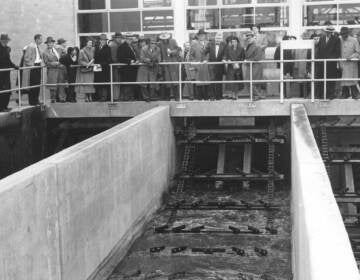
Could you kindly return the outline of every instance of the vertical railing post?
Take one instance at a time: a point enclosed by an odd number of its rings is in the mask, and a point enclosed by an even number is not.
[[[281,57],[280,66],[280,103],[284,103],[284,85],[285,87],[284,80],[284,61]]]
[[[110,94],[111,92],[111,98],[110,102],[113,103],[114,103],[114,88],[113,81],[114,83],[113,74],[113,66],[114,65],[110,64],[110,88],[111,86],[110,90],[111,88]]]
[[[182,100],[182,63],[180,62],[178,62],[179,68],[179,101],[181,104]]]
[[[45,77],[45,73],[47,68],[44,66],[40,66],[41,68],[41,85],[43,96],[43,103],[45,106],[46,102],[46,90]]]
[[[328,99],[327,98],[327,64],[325,60],[324,63],[324,85],[323,89],[324,95],[324,100]]]
[[[250,101],[253,102],[253,61],[250,61],[250,66],[249,68],[250,72],[249,76],[250,82]]]
[[[312,58],[311,65],[311,73],[312,71],[311,76],[311,101],[312,103],[315,102],[315,80],[314,82],[315,78],[315,62]]]
[[[18,90],[18,105],[20,109],[22,106],[21,90],[21,70],[19,69],[17,70],[17,74]]]

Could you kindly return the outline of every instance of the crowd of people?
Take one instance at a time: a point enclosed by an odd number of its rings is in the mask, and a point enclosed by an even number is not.
[[[177,99],[179,92],[179,78],[186,82],[182,84],[182,98],[201,100],[238,99],[243,91],[249,95],[250,87],[248,80],[264,80],[253,84],[253,99],[258,100],[266,97],[266,90],[263,74],[264,65],[255,61],[265,60],[265,49],[270,46],[266,34],[261,33],[260,26],[253,26],[245,35],[245,43],[240,42],[239,37],[231,36],[224,39],[222,33],[217,33],[215,37],[210,39],[206,31],[201,29],[181,48],[168,32],[155,37],[143,38],[131,33],[115,33],[110,41],[104,33],[97,39],[87,37],[83,48],[68,47],[65,39],[61,38],[56,41],[48,36],[44,42],[41,34],[34,35],[34,42],[24,47],[20,67],[37,67],[20,70],[22,93],[28,94],[30,106],[39,104],[39,94],[42,75],[41,66],[46,66],[47,86],[50,93],[51,102],[110,101],[110,64],[118,64],[113,66],[113,96],[115,101],[146,100],[144,101]],[[327,74],[324,74],[323,62],[315,62],[315,79],[326,79],[344,78],[340,85],[341,93],[337,92],[339,82],[326,81],[327,94],[330,99],[338,97],[355,99],[359,97],[358,71],[359,65],[360,51],[358,39],[352,36],[348,27],[342,27],[340,33],[335,32],[335,28],[329,25],[320,36],[314,33],[310,36],[304,35],[302,39],[314,39],[316,47],[315,58],[330,59],[344,58],[348,61],[326,63]],[[303,79],[311,77],[311,63],[297,61],[284,63],[284,74],[286,79]],[[9,36],[3,33],[0,37],[0,69],[18,68],[10,58]],[[312,58],[307,50],[285,50],[284,59],[298,60]],[[10,71],[2,71],[0,75],[0,92],[11,89]],[[11,92],[0,93],[0,111],[7,110]],[[309,82],[301,82],[300,87],[302,97],[309,97]],[[324,82],[316,82],[316,93],[319,99],[324,90]],[[280,47],[275,50],[274,59],[280,59]],[[283,40],[297,39],[292,36],[285,36]],[[250,64],[241,61],[253,61],[250,74]],[[285,93],[288,98],[291,94],[289,88]],[[177,62],[188,62],[179,67]],[[42,51],[40,46],[44,43],[46,48]],[[227,83],[222,81],[237,81]],[[222,62],[216,64],[210,62]]]

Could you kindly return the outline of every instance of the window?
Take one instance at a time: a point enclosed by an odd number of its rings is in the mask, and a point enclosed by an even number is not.
[[[289,25],[289,11],[288,7],[256,7],[255,10],[255,24],[259,24],[263,27],[284,27]]]
[[[141,30],[140,16],[140,12],[111,12],[110,15],[110,31],[113,32],[136,32]]]
[[[203,28],[204,29],[219,29],[219,9],[198,9],[196,10],[187,10],[187,29],[190,30],[195,30]]]
[[[188,6],[208,6],[215,5],[217,4],[217,0],[188,0]],[[178,1],[180,0],[176,0],[174,1]]]
[[[107,13],[81,13],[79,14],[78,15],[78,29],[79,33],[97,33],[108,32]]]
[[[304,26],[320,26],[329,24],[338,26],[343,25],[360,25],[360,2],[353,1],[353,3],[344,3],[344,0],[329,0],[326,2],[333,2],[333,4],[322,4],[323,0],[308,0],[304,5]]]
[[[232,9],[226,8],[228,9],[222,9],[221,14],[221,25],[222,29],[234,29],[245,28],[249,27],[254,24],[254,8],[238,8]]]
[[[340,4],[338,9],[339,13],[339,24],[342,25],[360,25],[360,3],[358,4]]]
[[[251,4],[251,1],[253,0],[222,0],[224,5],[231,5],[246,4]]]
[[[101,9],[105,9],[105,0],[79,0],[78,5],[79,3],[79,10],[84,10]]]
[[[138,8],[138,2],[135,0],[111,0],[111,8],[114,9],[123,9]]]
[[[174,22],[173,11],[163,11],[159,10],[157,11],[144,11],[143,14],[143,31],[153,31],[160,30],[158,31],[169,30],[173,30],[174,28]]]
[[[171,0],[143,0],[143,7],[146,8],[164,7],[170,7],[172,3]]]
[[[79,5],[78,14],[78,32],[81,38],[87,34],[94,35],[94,34],[119,32],[154,33],[160,33],[166,31],[170,31],[174,30],[174,19],[173,0],[78,0]],[[107,34],[109,38],[111,34]]]
[[[310,5],[312,6],[307,6],[305,7],[304,16],[304,25],[307,26],[322,26],[332,24],[332,25],[337,24],[337,5]]]

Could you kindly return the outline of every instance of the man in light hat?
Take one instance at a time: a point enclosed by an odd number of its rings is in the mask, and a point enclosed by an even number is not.
[[[13,68],[18,69],[18,68],[11,60],[10,56],[11,48],[7,46],[10,40],[9,36],[6,34],[1,34],[0,37],[0,69],[4,69]],[[11,88],[10,77],[10,71],[3,71],[1,72],[0,73],[0,91],[8,90]],[[10,98],[11,92],[8,92],[4,93],[0,93],[0,112],[7,111]]]
[[[142,48],[140,56],[140,62],[144,65],[140,65],[137,77],[137,82],[156,82],[158,77],[159,71],[159,66],[158,64],[161,60],[161,54],[160,49],[157,45],[157,41],[156,38],[151,38],[148,44]],[[148,102],[152,100],[157,100],[158,98],[157,90],[159,89],[159,84],[141,84],[140,89],[141,87],[141,93],[144,100]]]
[[[247,46],[245,52],[245,61],[258,61],[262,60],[263,56],[263,52],[260,46],[257,45],[256,40],[255,34],[251,31],[250,31],[245,34],[246,40],[246,44]],[[262,76],[263,67],[261,63],[253,63],[252,70],[252,80],[261,80],[263,75]],[[256,82],[253,86],[253,98],[255,101],[263,98],[260,84]],[[244,80],[250,80],[250,63],[244,63],[243,68]],[[248,83],[245,83],[245,87],[246,91],[250,93],[250,87]]]
[[[315,58],[322,59],[336,59],[340,58],[341,52],[341,44],[340,39],[336,33],[335,35],[335,28],[332,26],[327,26],[324,30],[326,34],[321,37],[317,46],[318,50],[317,52],[318,56]],[[336,98],[336,94],[335,90],[336,86],[336,82],[328,81],[324,86],[324,82],[318,82],[316,87],[316,91],[315,93],[317,98],[323,97],[323,90],[325,85],[327,90],[327,96],[330,100]],[[326,77],[330,79],[339,78],[339,71],[337,65],[339,64],[335,61],[330,61],[326,63],[327,69]],[[319,61],[316,65],[316,78],[324,79],[324,63]]]
[[[360,48],[359,43],[357,39],[351,36],[348,27],[342,27],[340,31],[341,39],[341,58],[348,60],[346,61],[341,61],[340,64],[343,79],[349,79],[353,78],[356,80],[350,81],[352,80],[343,81],[341,82],[342,90],[342,98],[347,98],[351,97],[354,99],[359,99],[359,92],[357,87],[358,69],[357,61],[360,57]]]
[[[65,56],[66,56],[67,52],[66,40],[63,38],[59,38],[55,47],[56,50],[61,58]],[[60,102],[64,102],[69,101],[68,95],[66,92],[66,87],[62,85],[58,85],[58,98]],[[67,81],[67,75],[66,71],[67,71],[65,66],[61,64],[59,67],[59,72],[58,83],[66,83]]]

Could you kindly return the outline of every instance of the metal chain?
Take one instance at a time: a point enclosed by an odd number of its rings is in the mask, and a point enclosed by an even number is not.
[[[275,125],[273,120],[271,120],[268,131],[269,135],[268,152],[268,172],[270,175],[274,174],[275,170],[275,145],[273,141],[276,135],[276,130]],[[272,205],[273,203],[275,188],[275,183],[273,179],[270,179],[267,186],[268,200],[269,205]],[[274,220],[274,212],[270,210],[268,213],[267,222],[267,227],[271,229],[273,228]]]

